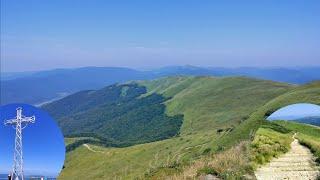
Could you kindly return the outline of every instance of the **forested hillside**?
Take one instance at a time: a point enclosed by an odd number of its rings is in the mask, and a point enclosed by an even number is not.
[[[163,102],[168,99],[158,94],[154,94],[144,97],[139,97],[146,92],[146,88],[133,84],[117,85],[117,84],[95,91],[83,91],[67,97],[50,104],[43,106],[43,109],[47,110],[58,122],[65,136],[90,136],[99,137],[102,142],[107,141],[106,144],[113,144],[113,146],[125,146],[140,143],[150,142],[167,138],[177,135],[182,123],[182,115],[171,116],[165,115],[165,106]]]

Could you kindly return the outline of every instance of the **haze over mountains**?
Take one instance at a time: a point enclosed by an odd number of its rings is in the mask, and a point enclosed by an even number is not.
[[[1,73],[1,104],[4,104],[16,102],[21,102],[33,104],[38,104],[82,90],[91,89],[96,89],[116,83],[120,83],[133,80],[147,80],[161,77],[178,75],[211,76],[246,76],[256,78],[296,84],[302,84],[320,79],[320,67],[283,68],[256,68],[252,67],[230,68],[207,68],[191,66],[171,66],[153,70],[145,71],[116,67],[87,67],[72,69],[59,69],[35,72],[9,73]]]

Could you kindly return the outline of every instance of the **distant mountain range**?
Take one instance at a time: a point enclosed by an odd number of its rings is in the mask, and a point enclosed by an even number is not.
[[[313,116],[311,117],[307,117],[293,120],[293,121],[301,123],[312,124],[310,125],[320,126],[320,116]]]
[[[245,76],[254,78],[284,82],[295,84],[302,84],[310,82],[316,80],[320,80],[320,67],[313,67],[291,68],[262,68],[248,67],[230,68],[216,67],[210,68],[206,68],[190,66],[172,66],[170,67],[166,67],[155,70],[153,72],[159,75],[165,76],[172,75],[200,75],[223,76]]]
[[[309,124],[313,125],[320,126],[320,116],[311,115],[307,116],[305,114],[304,118],[301,114],[301,116],[283,116],[271,118],[268,118],[268,120],[282,120],[293,121],[301,123]]]
[[[69,69],[59,69],[48,71],[43,71],[31,74],[24,77],[19,77],[15,78],[11,75],[11,80],[1,80],[1,104],[5,104],[15,102],[21,102],[25,103],[36,104],[56,98],[63,94],[67,94],[86,89],[97,89],[118,82],[125,82],[131,80],[140,80],[153,78],[149,74],[131,69],[123,68],[118,68],[108,67],[104,68],[94,67],[85,67],[87,68]]]
[[[243,76],[289,83],[296,84],[302,84],[320,79],[320,67],[300,68],[255,68],[251,67],[233,68],[207,68],[191,66],[172,66],[148,71],[143,71],[126,68],[112,67],[87,67],[72,69],[58,69],[46,71],[32,72],[8,73],[1,73],[1,104],[5,104],[9,103],[18,102],[34,104],[38,104],[82,90],[89,89],[96,89],[116,83],[121,83],[133,80],[146,80],[169,76],[182,75],[205,76]]]

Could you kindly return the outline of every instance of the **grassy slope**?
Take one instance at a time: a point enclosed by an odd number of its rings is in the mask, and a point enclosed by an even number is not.
[[[235,126],[247,118],[249,114],[262,105],[278,95],[287,91],[290,87],[285,84],[239,77],[220,78],[204,77],[174,77],[170,78],[165,78],[154,81],[141,83],[147,87],[148,91],[162,93],[167,97],[175,97],[166,102],[167,108],[167,114],[172,115],[183,113],[184,115],[184,122],[180,132],[183,134],[188,134],[207,131],[213,131],[211,129],[226,128]],[[174,83],[176,79],[179,83]]]
[[[81,147],[69,153],[66,160],[65,168],[59,179],[70,179],[81,176],[87,179],[105,179],[109,177],[121,177],[125,179],[131,179],[135,177],[143,177],[146,172],[162,167],[170,167],[177,162],[183,164],[200,156],[206,149],[211,148],[213,151],[218,149],[222,146],[230,146],[241,140],[245,136],[234,136],[240,132],[244,132],[247,139],[250,132],[244,125],[241,130],[237,130],[237,126],[248,118],[258,108],[262,106],[272,99],[286,92],[293,88],[285,84],[245,78],[222,78],[200,77],[173,77],[171,78],[165,78],[153,81],[145,81],[139,83],[147,86],[148,92],[157,92],[172,98],[165,103],[167,107],[167,115],[184,114],[184,121],[181,130],[181,135],[171,139],[124,148],[107,148],[95,147],[106,153],[95,153],[88,151],[85,147]],[[226,130],[228,128],[235,129],[230,134],[230,129],[219,134],[215,130],[222,129]],[[231,134],[233,138],[226,138],[230,136]]]
[[[201,144],[208,141],[209,137],[216,138],[216,134],[209,134],[201,136],[186,136],[182,138],[174,138],[166,140],[123,148],[106,148],[90,145],[94,150],[101,151],[105,153],[94,153],[82,146],[69,153],[66,160],[66,168],[61,175],[59,179],[78,179],[75,177],[83,177],[86,179],[107,179],[111,177],[121,177],[127,179],[132,179],[136,177],[144,177],[144,173],[161,166],[172,166],[180,158],[184,155],[200,152],[202,148]]]
[[[320,82],[318,81],[307,85],[299,86],[293,88],[287,92],[271,100],[261,107],[256,109],[253,113],[251,113],[247,120],[240,124],[236,129],[227,135],[229,136],[224,136],[218,139],[215,144],[219,146],[225,146],[230,147],[234,146],[238,140],[241,145],[241,141],[246,140],[250,137],[254,139],[256,135],[265,135],[276,134],[280,136],[279,132],[284,133],[282,128],[276,127],[265,120],[268,115],[269,114],[284,106],[296,103],[311,103],[320,105]],[[180,174],[184,175],[190,169],[200,169],[207,166],[202,166],[196,167],[199,162],[197,161],[181,173]],[[226,174],[232,174],[234,171],[230,171],[230,167],[227,167],[222,171],[220,167],[220,175],[224,176]],[[212,166],[220,166],[213,160],[208,162],[208,164],[212,164]],[[222,153],[224,157],[228,157],[230,159],[227,161],[234,161],[231,156],[224,155],[226,151]],[[233,169],[238,171],[243,169],[242,165],[238,167],[233,167]],[[318,138],[313,137],[312,142],[310,142],[310,136],[308,139],[310,143],[315,143]],[[285,142],[288,142],[289,134],[285,134]],[[211,155],[204,159],[215,159],[215,155],[211,156]],[[256,132],[259,128],[263,126],[264,130]],[[283,151],[277,151],[275,155],[283,153]],[[275,142],[280,138],[275,138],[271,140]],[[284,143],[285,145],[287,148],[289,143]],[[306,136],[300,135],[301,139]],[[315,147],[319,147],[317,143]],[[320,137],[317,134],[316,137]],[[318,151],[314,152],[317,153]],[[309,129],[306,130],[309,131]],[[250,170],[247,171],[250,172]]]
[[[247,120],[242,123],[237,129],[228,136],[222,139],[221,140],[223,144],[229,144],[230,140],[234,138],[243,139],[247,139],[248,136],[254,135],[254,131],[258,129],[261,125],[265,123],[265,120],[268,115],[269,114],[283,107],[291,104],[300,103],[311,103],[320,105],[320,81],[318,81],[313,83],[301,86],[298,86],[292,89],[288,92],[277,97],[273,99],[261,107],[256,109],[250,116]]]

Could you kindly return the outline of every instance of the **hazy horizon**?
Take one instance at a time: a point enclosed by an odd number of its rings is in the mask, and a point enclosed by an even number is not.
[[[316,8],[320,6],[320,1],[313,0],[307,1],[293,1],[289,0],[281,1],[236,1],[188,1],[184,2],[168,0],[160,1],[104,1],[100,0],[90,1],[48,1],[33,0],[24,2],[13,0],[11,1],[1,1],[1,71],[6,72],[35,71],[48,69],[81,67],[86,66],[123,66],[133,68],[150,68],[177,65],[191,64],[195,66],[218,66],[228,67],[251,66],[257,67],[306,66],[318,66],[320,61],[320,11]]]
[[[20,71],[0,71],[0,73],[28,73],[46,71],[56,70],[65,69],[71,69],[90,68],[88,67],[97,68],[126,68],[141,71],[158,70],[156,69],[175,67],[189,67],[206,68],[210,69],[211,68],[224,68],[228,69],[247,68],[267,69],[278,69],[276,68],[285,69],[290,69],[309,68],[320,68],[320,65],[312,66],[271,66],[267,67],[249,66],[239,66],[235,67],[215,66],[198,66],[186,64],[181,64],[183,65],[172,65],[146,68],[141,67],[134,68],[136,67],[117,66],[89,66],[69,67],[60,67],[45,69],[34,70]]]

